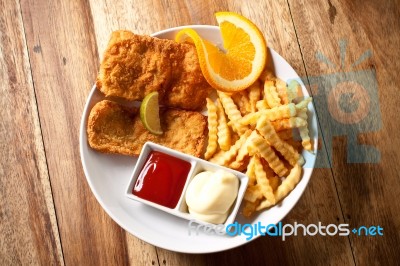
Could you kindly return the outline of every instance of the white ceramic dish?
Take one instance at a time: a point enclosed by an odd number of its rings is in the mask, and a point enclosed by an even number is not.
[[[186,190],[193,177],[199,173],[205,171],[210,171],[215,172],[218,170],[223,170],[231,173],[239,179],[239,185],[238,194],[234,204],[224,224],[226,226],[234,222],[248,184],[248,177],[243,173],[211,163],[193,156],[188,155],[151,142],[146,142],[142,149],[141,153],[135,166],[133,172],[131,179],[126,190],[126,195],[127,197],[161,210],[165,212],[190,221],[197,220],[188,213],[188,208],[185,199]],[[186,179],[186,181],[176,207],[172,209],[164,206],[141,198],[133,194],[132,191],[138,177],[149,155],[153,151],[158,151],[190,163],[191,167]],[[196,223],[203,224],[210,224],[202,221],[196,221]]]
[[[137,160],[137,158],[119,155],[103,154],[93,150],[88,146],[86,130],[87,119],[91,109],[98,101],[104,99],[104,95],[93,86],[83,111],[80,129],[80,151],[83,168],[89,185],[97,200],[114,221],[131,234],[149,243],[162,248],[174,251],[188,253],[210,253],[229,249],[248,243],[245,235],[228,236],[224,235],[189,232],[188,221],[168,214],[125,197],[125,192]],[[238,213],[236,221],[241,224],[254,224],[260,222],[264,225],[275,224],[282,220],[295,205],[304,191],[310,179],[315,162],[317,150],[315,146],[314,153],[302,152],[306,162],[303,168],[303,174],[301,180],[290,194],[277,205],[256,215],[249,220]],[[302,86],[302,91],[305,96],[309,95],[304,85],[292,67],[275,51],[269,48],[269,64],[274,70],[276,76],[286,81],[290,79],[297,79]],[[179,30],[186,27],[194,28],[202,37],[218,44],[222,44],[219,28],[215,26],[193,25],[164,30],[152,35],[161,38],[172,39]],[[311,137],[314,143],[317,143],[317,122],[314,108],[311,102],[308,107],[309,111],[309,128]]]

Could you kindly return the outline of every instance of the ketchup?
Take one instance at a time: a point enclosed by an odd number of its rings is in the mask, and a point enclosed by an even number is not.
[[[175,208],[179,200],[189,172],[192,165],[188,162],[157,151],[152,151],[149,155],[137,179],[132,192],[135,195],[146,200],[162,205],[169,208]]]

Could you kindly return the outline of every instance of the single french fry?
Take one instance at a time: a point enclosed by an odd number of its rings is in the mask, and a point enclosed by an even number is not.
[[[208,131],[209,129],[208,138],[208,143],[204,157],[207,160],[212,157],[212,156],[216,151],[218,147],[217,138],[217,129],[218,125],[217,118],[217,108],[212,100],[208,98],[206,98],[207,103],[208,117]]]
[[[247,131],[248,127],[244,125],[242,125],[238,122],[242,117],[240,112],[230,96],[227,94],[222,92],[218,92],[218,95],[224,108],[225,112],[227,115],[229,119],[232,124],[232,129],[237,133],[240,135]]]
[[[287,169],[271,147],[264,138],[259,135],[256,136],[258,137],[253,138],[248,148],[249,153],[251,156],[258,152],[267,162],[268,164],[278,176],[285,176],[288,171]]]
[[[301,173],[301,169],[300,165],[296,164],[291,170],[290,173],[285,179],[275,192],[275,196],[276,202],[278,202],[288,195],[294,188],[298,183],[300,179]]]
[[[291,80],[287,85],[287,92],[288,102],[293,102],[293,100],[297,98],[299,95],[300,90],[301,92],[301,87],[299,83],[295,80]]]
[[[299,110],[306,109],[308,105],[312,100],[312,97],[307,97],[309,98],[306,98],[301,101],[297,104],[296,105],[296,109]]]
[[[277,77],[275,84],[277,92],[282,104],[286,104],[290,103],[289,100],[289,98],[287,92],[287,83],[282,80],[278,78]]]
[[[267,199],[270,203],[275,204],[275,198],[272,187],[270,186],[269,181],[262,165],[260,159],[257,155],[254,156],[255,160],[255,173],[257,184],[260,187],[262,195]]]
[[[290,117],[292,118],[280,119],[282,120],[271,121],[271,123],[276,132],[282,131],[284,130],[297,128],[308,125],[307,124],[307,121],[299,117]]]
[[[221,102],[220,99],[217,99],[217,107],[218,121],[218,125],[217,129],[218,129],[217,135],[218,139],[218,143],[221,149],[225,151],[229,150],[229,149],[231,145],[231,132],[229,127],[227,123],[227,119],[226,119],[224,110]]]
[[[239,122],[244,125],[255,125],[260,118],[261,116],[265,116],[271,121],[273,121],[288,118],[293,117],[296,115],[296,111],[295,104],[291,103],[290,104],[278,106],[271,109],[267,109],[265,110],[259,111],[245,115]]]
[[[251,106],[250,101],[246,92],[244,91],[239,91],[241,92],[234,93],[231,97],[234,102],[238,108],[241,114],[243,115],[247,114],[251,112]]]
[[[248,181],[249,186],[252,185],[254,185],[256,181],[255,175],[255,171],[254,166],[255,168],[255,164],[254,157],[256,156],[252,156],[250,159],[250,160],[247,167],[246,174],[249,178],[249,183]]]
[[[253,84],[246,90],[250,91],[248,92],[250,105],[251,112],[256,112],[257,108],[256,105],[259,100],[260,100],[261,94],[261,90],[260,85],[258,81],[257,81]]]
[[[213,157],[208,161],[224,166],[228,166],[228,165],[237,154],[239,149],[244,143],[247,138],[251,133],[251,130],[247,130],[244,134],[240,136],[239,140],[237,140],[235,144],[231,146],[229,150],[222,153],[222,156],[220,153],[217,157]]]
[[[267,101],[268,105],[272,108],[281,105],[281,101],[279,97],[275,86],[273,81],[266,80],[264,84],[264,97]]]
[[[305,150],[312,151],[312,149],[311,140],[309,135],[308,124],[307,124],[304,126],[299,127],[299,130],[300,136],[302,140],[302,145]],[[306,121],[307,121],[308,118],[307,113],[307,109],[301,109],[301,111],[297,115]]]
[[[280,152],[287,161],[293,166],[297,164],[300,157],[298,152],[291,146],[287,143],[281,140],[277,134],[270,121],[265,117],[261,117],[258,121],[256,127],[256,128],[263,137],[268,140],[268,141],[276,150]]]
[[[244,157],[246,158],[242,161],[238,162],[239,161],[234,161],[230,163],[226,166],[237,171],[242,172],[246,170],[248,165],[249,157]]]

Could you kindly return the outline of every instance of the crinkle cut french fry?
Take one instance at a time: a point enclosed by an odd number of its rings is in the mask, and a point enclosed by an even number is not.
[[[252,185],[254,185],[256,180],[255,175],[254,169],[255,165],[254,157],[253,155],[250,159],[250,160],[247,167],[246,174],[249,178],[249,183],[248,181],[249,186]]]
[[[246,92],[245,91],[241,91],[231,95],[231,97],[234,102],[238,108],[241,114],[243,115],[247,114],[251,112],[251,106],[250,101]]]
[[[206,160],[207,160],[212,157],[212,156],[216,151],[218,147],[217,138],[217,129],[218,125],[217,118],[217,108],[212,100],[208,98],[206,98],[207,103],[208,117],[208,131],[209,129],[208,136],[208,143],[206,151],[204,156]]]
[[[221,102],[220,99],[217,99],[217,104],[218,124],[218,130],[217,134],[218,138],[218,143],[221,149],[226,151],[227,149],[228,151],[231,145],[231,132],[229,127],[227,123],[227,119],[226,119],[224,110]]]
[[[304,99],[297,104],[296,105],[296,109],[298,110],[307,109],[308,104],[312,101],[312,97],[308,97]]]
[[[302,145],[305,150],[312,151],[312,147],[311,140],[309,136],[309,131],[307,127],[300,127],[299,129],[300,135],[302,139]]]
[[[290,190],[291,192],[300,180],[301,170],[302,172],[300,165],[296,164],[291,170],[290,173],[285,179],[275,192],[275,196],[276,202],[278,202],[289,194]]]
[[[289,104],[280,106],[269,109],[260,112],[264,112],[269,120],[272,121],[288,118],[292,117],[296,115],[296,109],[294,104],[292,103]]]
[[[282,120],[271,121],[271,123],[274,128],[276,132],[282,131],[288,129],[292,129],[301,127],[307,125],[307,121],[299,117],[290,117],[292,118],[280,119]]]
[[[278,106],[271,109],[268,109],[255,112],[245,115],[240,121],[241,124],[246,125],[255,125],[260,118],[261,116],[265,116],[271,121],[273,121],[292,117],[296,115],[296,109],[294,104],[290,102],[290,104]]]
[[[264,138],[259,135],[256,136],[258,137],[253,138],[251,143],[248,147],[248,150],[251,156],[258,152],[267,162],[268,164],[278,176],[285,176],[288,171],[287,169],[271,147]]]
[[[286,82],[282,81],[281,79],[277,78],[275,84],[277,92],[282,104],[286,104],[290,103],[289,100],[289,98],[287,93],[287,89]]]
[[[281,101],[279,97],[275,86],[273,81],[271,81],[267,80],[264,84],[264,97],[267,101],[268,105],[272,108],[281,105]]]
[[[208,161],[215,163],[219,165],[227,166],[237,154],[239,149],[244,143],[248,136],[251,134],[251,130],[247,130],[244,134],[240,136],[239,140],[237,140],[235,144],[231,146],[229,150],[228,151],[224,151],[222,154],[218,154],[218,156],[215,156]]]
[[[239,123],[243,125],[248,125],[255,124],[258,119],[259,119],[262,114],[262,111],[258,111],[258,112],[251,113],[244,116],[243,117],[243,118],[239,120]],[[265,111],[267,110],[262,110]]]
[[[257,108],[256,105],[259,100],[260,100],[261,94],[261,90],[260,85],[258,81],[255,82],[255,83],[251,85],[248,89],[249,92],[248,92],[250,104],[251,112],[256,112]]]
[[[255,173],[257,184],[261,189],[263,195],[267,200],[273,204],[275,204],[275,198],[272,187],[270,186],[269,181],[262,165],[260,159],[256,154],[255,157]]]
[[[218,95],[224,108],[225,112],[227,115],[229,119],[232,124],[232,129],[237,133],[240,135],[244,133],[248,128],[247,126],[243,125],[242,125],[238,122],[242,117],[240,112],[230,96],[229,97],[226,93],[220,92],[218,92]]]
[[[240,161],[236,161],[236,160],[230,163],[226,166],[237,171],[242,172],[247,169],[248,159],[250,158],[246,157],[244,160]]]
[[[302,140],[302,145],[305,150],[312,151],[312,149],[311,140],[309,135],[308,124],[307,124],[304,126],[299,127],[299,130],[300,136]],[[308,118],[307,113],[307,109],[300,109],[302,110],[298,112],[298,116],[302,118],[303,118],[306,122]]]
[[[287,85],[287,94],[288,100],[289,102],[293,102],[294,99],[298,97],[300,90],[301,92],[301,87],[299,83],[295,80],[291,80]]]
[[[281,140],[277,134],[270,121],[265,117],[261,117],[258,121],[256,127],[256,128],[263,137],[268,140],[268,141],[277,151],[281,153],[286,160],[293,166],[297,164],[299,159],[299,153],[291,146],[287,143]]]

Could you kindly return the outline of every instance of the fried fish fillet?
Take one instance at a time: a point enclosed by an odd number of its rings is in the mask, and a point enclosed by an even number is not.
[[[165,39],[160,39],[148,36],[137,35],[129,31],[119,30],[112,33],[111,38],[104,53],[96,83],[96,87],[107,96],[114,96],[123,98],[129,100],[142,100],[149,92],[158,91],[160,96],[160,103],[166,106],[189,110],[199,110],[205,106],[205,100],[211,90],[210,86],[207,82],[202,74],[198,59],[196,50],[193,44],[187,43],[178,43],[174,41]]]
[[[146,141],[151,141],[194,156],[199,157],[203,154],[207,133],[207,118],[198,112],[173,109],[165,109],[160,110],[160,115],[161,123],[164,133],[160,136],[152,134],[144,127],[140,119],[139,113],[137,108],[129,108],[112,101],[104,100],[95,105],[92,109],[88,118],[87,131],[89,145],[96,150],[107,153],[115,153],[134,156],[138,156],[142,148]]]

